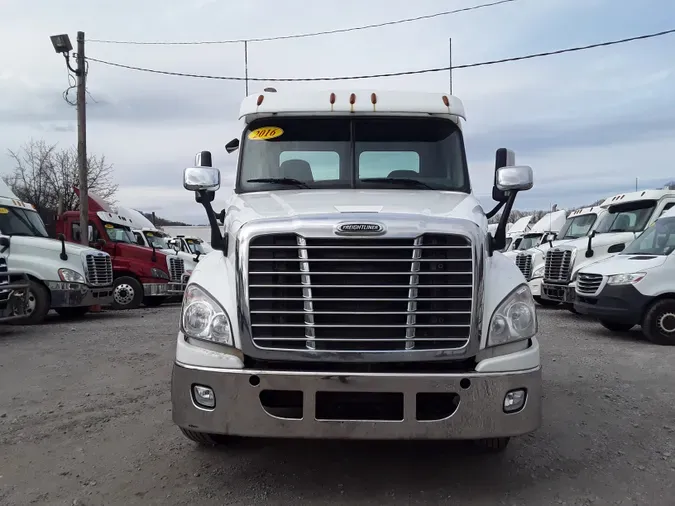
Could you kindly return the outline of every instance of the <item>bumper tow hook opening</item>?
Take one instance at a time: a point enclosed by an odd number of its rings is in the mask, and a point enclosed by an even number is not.
[[[460,382],[460,387],[465,390],[471,387],[471,383],[470,379],[466,378],[463,378]]]
[[[260,380],[259,376],[255,375],[253,375],[249,377],[249,384],[254,387],[256,387],[260,385]]]

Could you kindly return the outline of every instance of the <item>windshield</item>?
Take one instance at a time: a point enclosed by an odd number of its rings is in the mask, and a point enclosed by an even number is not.
[[[669,255],[675,248],[675,217],[663,218],[656,221],[653,225],[649,227],[628,246],[621,254],[626,255],[633,255],[637,254],[644,255]]]
[[[147,231],[143,231],[144,234],[150,247],[154,246],[157,249],[169,249],[170,247],[168,243],[169,236],[159,232]]]
[[[23,208],[9,207],[2,206],[0,209],[0,232],[6,235],[17,235],[39,237],[45,238],[49,237],[42,220],[37,212]]]
[[[190,249],[191,253],[195,254],[197,253],[204,254],[206,253],[201,242],[195,239],[185,239],[185,241]]]
[[[596,229],[596,233],[629,232],[641,232],[645,227],[655,208],[655,203],[639,209],[633,209],[622,211],[621,208],[609,213],[603,217],[601,222]]]
[[[304,188],[329,189],[358,188],[444,190],[470,192],[470,187],[461,131],[454,122],[437,118],[296,117],[259,120],[251,123],[244,133],[236,192],[247,192]],[[269,182],[270,178],[284,181]],[[254,182],[253,178],[268,180]]]
[[[520,243],[517,247],[517,250],[521,250],[520,251],[529,249],[538,245],[543,234],[534,234],[532,235],[528,235],[523,237]]]
[[[115,242],[119,242],[135,244],[136,242],[134,235],[131,231],[129,227],[124,226],[107,222],[104,225],[105,231],[111,241]]]
[[[556,239],[574,239],[586,236],[588,235],[597,218],[597,214],[593,213],[589,214],[577,216],[567,219]]]
[[[506,240],[505,245],[503,249],[505,251],[507,251],[509,248],[513,239],[511,237],[507,237]]]

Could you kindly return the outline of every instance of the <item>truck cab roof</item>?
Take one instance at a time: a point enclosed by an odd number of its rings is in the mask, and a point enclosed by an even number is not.
[[[265,92],[247,96],[240,106],[239,118],[249,122],[257,118],[275,115],[294,115],[351,114],[396,115],[445,116],[459,124],[458,118],[466,119],[463,103],[459,98],[445,93],[371,90],[335,90],[292,92]]]
[[[654,190],[646,190],[634,192],[615,195],[615,196],[608,198],[600,204],[601,207],[606,208],[614,205],[640,201],[653,200],[657,201],[665,197],[675,195],[675,190],[661,189],[656,189]]]

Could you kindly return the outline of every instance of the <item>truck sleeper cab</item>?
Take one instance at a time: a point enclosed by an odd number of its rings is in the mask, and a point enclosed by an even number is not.
[[[240,148],[235,192],[226,205],[222,237],[211,203],[220,184],[220,171],[211,167],[211,153],[201,152],[194,167],[184,169],[184,187],[197,193],[211,223],[213,252],[200,261],[191,276],[183,301],[172,378],[172,417],[187,438],[209,444],[225,441],[227,436],[312,438],[399,439],[468,439],[496,451],[504,449],[510,437],[535,431],[541,423],[541,373],[535,304],[521,272],[497,250],[504,246],[506,224],[517,193],[532,187],[532,169],[515,166],[513,153],[503,149],[497,151],[494,197],[505,210],[494,238],[488,232],[486,215],[471,191],[460,121],[465,116],[460,99],[439,93],[367,92],[349,94],[321,93],[286,94],[269,92],[247,97],[241,106],[242,136],[226,145],[228,152]]]
[[[535,300],[539,304],[543,306],[555,306],[560,303],[555,300],[544,299],[541,295],[541,290],[544,274],[546,251],[572,240],[591,235],[597,228],[607,211],[600,207],[596,206],[587,208],[578,209],[570,213],[565,223],[556,236],[555,240],[543,242],[537,246],[521,252],[515,257],[515,262],[527,280]]]
[[[626,332],[639,324],[642,328],[642,332],[649,341],[657,344],[675,346],[675,254],[675,209],[671,209],[661,216],[628,246],[623,252],[583,268],[579,272],[576,285],[575,309],[580,313],[597,318],[604,327],[614,332]]]
[[[27,304],[22,317],[13,319],[12,323],[33,325],[42,323],[51,309],[63,317],[70,318],[84,315],[91,306],[109,304],[112,297],[112,264],[110,256],[95,249],[50,238],[40,216],[32,205],[11,197],[0,197],[0,232],[3,236],[0,254],[5,260],[10,273],[28,277]],[[3,193],[12,194],[6,186]]]
[[[607,211],[592,234],[587,237],[569,241],[548,250],[546,254],[541,298],[562,303],[569,309],[574,311],[575,285],[580,269],[603,259],[621,252],[644,230],[656,220],[661,214],[675,205],[675,190],[645,190],[624,194],[620,194],[607,199],[599,206]]]

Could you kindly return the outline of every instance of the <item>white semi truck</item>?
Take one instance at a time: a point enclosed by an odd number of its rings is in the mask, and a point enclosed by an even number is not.
[[[531,223],[533,216],[525,216],[519,219],[510,226],[507,231],[505,246],[501,251],[505,252],[513,250],[518,247],[523,236],[531,227]]]
[[[575,284],[578,272],[584,267],[621,252],[644,230],[655,221],[661,214],[675,205],[675,190],[644,190],[616,195],[605,200],[600,206],[607,211],[594,231],[587,237],[569,241],[548,250],[546,256],[541,294],[541,298],[562,303],[569,309],[574,311]]]
[[[199,153],[195,166],[184,170],[184,184],[204,207],[211,227],[213,252],[199,262],[189,281],[182,306],[172,378],[172,417],[187,438],[200,443],[218,444],[233,436],[310,438],[419,439],[471,439],[494,452],[504,449],[510,437],[534,432],[541,424],[541,369],[535,303],[521,271],[498,251],[504,246],[507,220],[518,192],[532,188],[532,169],[515,165],[512,151],[497,150],[493,198],[499,203],[490,216],[503,206],[502,217],[494,238],[488,232],[487,216],[472,192],[462,134],[463,102],[444,93],[382,92],[309,92],[286,94],[268,91],[245,98],[240,109],[243,134],[226,145],[227,152],[239,151],[235,191],[226,204],[223,236],[211,203],[220,184],[220,171],[212,167],[210,151]]]
[[[597,318],[604,327],[615,332],[627,332],[638,324],[647,340],[657,344],[675,346],[675,254],[675,209],[669,209],[620,253],[580,269],[575,288],[576,295],[574,306],[577,312]]]
[[[567,220],[567,212],[564,210],[548,212],[540,219],[528,230],[523,234],[517,247],[509,251],[505,252],[505,256],[514,261],[520,253],[555,239]]]
[[[75,317],[84,315],[94,305],[108,305],[112,302],[113,288],[112,260],[108,254],[97,249],[50,238],[38,213],[31,204],[20,201],[6,185],[0,181],[0,254],[6,261],[9,273],[24,275],[28,278],[28,289],[27,304],[23,317],[15,319],[11,323],[26,324],[40,324],[51,309],[64,317]]]
[[[572,211],[567,218],[567,220],[557,235],[555,240],[544,242],[533,248],[519,252],[515,259],[516,264],[527,279],[535,301],[544,306],[552,306],[559,305],[558,301],[541,298],[541,288],[543,280],[546,252],[551,248],[572,240],[589,236],[600,224],[607,210],[599,206],[593,206]]]

